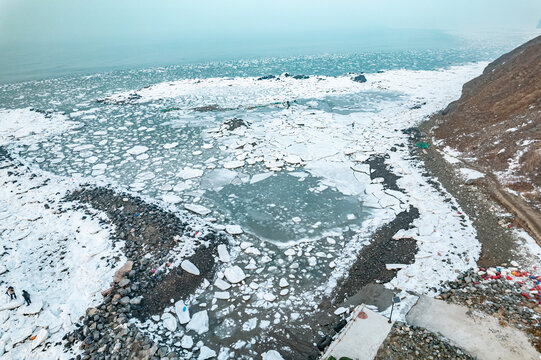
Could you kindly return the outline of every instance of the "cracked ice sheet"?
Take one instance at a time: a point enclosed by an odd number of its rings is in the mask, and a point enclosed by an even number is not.
[[[77,184],[71,180],[48,176],[44,173],[27,170],[22,166],[15,170],[10,161],[3,161],[0,177],[0,245],[4,250],[0,261],[9,271],[2,275],[3,284],[13,286],[20,298],[23,288],[30,293],[33,303],[43,301],[43,308],[39,314],[26,316],[18,314],[17,310],[0,311],[0,329],[8,336],[17,329],[32,328],[31,334],[35,334],[43,327],[48,327],[49,337],[45,342],[53,344],[60,342],[64,334],[75,329],[74,323],[85,313],[86,309],[101,302],[101,291],[107,288],[114,272],[114,264],[108,261],[116,254],[109,241],[110,229],[104,227],[98,222],[105,217],[100,212],[91,217],[81,211],[72,209],[70,204],[63,203],[61,199],[67,191],[76,188]],[[64,353],[63,346],[51,345],[43,353],[41,345],[31,352],[31,341],[21,342],[14,347],[10,339],[0,345],[11,358],[56,358],[60,359],[73,357],[71,353]],[[21,172],[16,184],[12,182],[13,176],[7,176],[9,171]],[[59,214],[56,207],[61,207],[66,210]],[[4,316],[9,314],[9,318],[4,322]],[[31,172],[38,175],[30,178]],[[46,209],[44,204],[49,204],[50,208]]]
[[[430,294],[430,288],[436,286],[442,281],[455,279],[458,272],[475,266],[475,262],[480,252],[480,245],[476,237],[476,232],[469,218],[462,220],[451,206],[459,207],[454,199],[448,203],[444,201],[446,197],[451,197],[447,192],[441,194],[427,183],[426,179],[421,174],[423,169],[405,158],[409,158],[408,148],[398,148],[398,152],[387,152],[390,147],[399,143],[407,143],[407,137],[400,132],[394,130],[414,126],[426,116],[443,107],[451,101],[459,97],[461,84],[481,72],[484,64],[475,64],[470,67],[454,68],[448,71],[426,72],[395,71],[393,75],[395,82],[383,77],[379,83],[388,88],[412,93],[419,92],[416,96],[428,100],[426,106],[416,111],[407,111],[399,106],[385,110],[372,118],[378,129],[365,129],[359,140],[378,143],[371,148],[363,144],[348,144],[349,147],[357,147],[376,152],[384,148],[391,158],[386,161],[394,172],[401,176],[397,183],[405,192],[405,196],[400,200],[407,206],[411,205],[419,209],[421,217],[413,223],[422,234],[415,237],[418,241],[419,250],[414,263],[399,271],[388,286]],[[337,263],[343,262],[346,266],[337,266],[328,282],[320,288],[328,294],[336,284],[336,279],[344,275],[350,263],[347,259],[337,259]],[[352,245],[348,252],[355,252],[359,245]],[[446,84],[444,88],[439,81],[433,82],[438,78]],[[386,215],[383,217],[387,222],[389,214],[383,210]],[[409,84],[399,84],[406,78]],[[374,228],[378,227],[373,223],[366,225]],[[430,89],[433,84],[436,89]]]

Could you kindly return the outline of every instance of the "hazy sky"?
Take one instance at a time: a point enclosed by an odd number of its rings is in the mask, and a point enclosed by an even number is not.
[[[457,46],[455,37],[445,34],[440,30],[467,33],[491,33],[480,37],[492,43],[496,41],[495,31],[508,36],[517,32],[534,32],[541,15],[541,0],[279,0],[0,0],[0,81],[32,79],[65,74],[177,64],[189,62],[202,62],[259,57],[307,55],[348,51],[379,51],[403,49],[422,49]]]
[[[287,34],[291,36],[307,33],[332,31],[336,32],[379,27],[432,29],[475,31],[506,30],[530,30],[535,28],[541,16],[541,0],[381,0],[377,1],[343,0],[151,0],[144,1],[132,0],[0,0],[0,44],[89,42],[146,40],[159,41],[188,41],[192,40],[217,41],[228,38],[239,39]]]

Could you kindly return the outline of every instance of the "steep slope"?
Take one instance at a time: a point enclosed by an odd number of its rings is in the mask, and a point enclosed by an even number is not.
[[[441,148],[449,147],[461,153],[460,158],[479,170],[487,174],[494,196],[511,211],[517,214],[529,232],[539,241],[541,236],[541,58],[541,35],[502,56],[487,66],[482,75],[465,84],[460,99],[450,104],[436,119],[437,128],[434,130],[435,142]]]

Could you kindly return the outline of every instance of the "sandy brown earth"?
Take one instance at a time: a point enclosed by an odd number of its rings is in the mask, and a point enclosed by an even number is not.
[[[461,153],[460,159],[470,167],[487,174],[484,180],[486,189],[490,190],[491,196],[510,212],[516,215],[518,224],[526,229],[541,244],[541,37],[537,37],[489,64],[482,75],[465,84],[460,99],[452,103],[443,111],[432,119],[435,126],[430,129],[439,149],[447,147],[457,150]]]

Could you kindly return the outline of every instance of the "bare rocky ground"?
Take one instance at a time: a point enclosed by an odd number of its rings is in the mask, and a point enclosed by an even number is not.
[[[497,59],[486,67],[482,75],[465,84],[460,98],[434,117],[430,130],[440,148],[449,147],[460,152],[459,158],[473,167],[487,174],[486,180],[493,196],[499,197],[506,207],[517,216],[523,227],[541,243],[541,86],[541,35]]]
[[[400,322],[396,322],[384,343],[381,346],[375,358],[377,360],[401,360],[406,359],[410,360],[425,359],[441,359],[468,360],[475,359],[459,348],[453,345],[446,339],[425,329]]]
[[[521,269],[512,266],[508,268],[502,267],[473,269],[463,274],[455,281],[446,283],[440,297],[448,302],[466,306],[497,318],[502,326],[513,326],[526,333],[531,343],[536,347],[537,351],[541,352],[541,326],[540,322],[541,312],[541,300],[539,296],[541,276],[537,276]],[[496,275],[488,275],[492,272]]]

